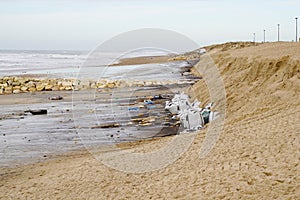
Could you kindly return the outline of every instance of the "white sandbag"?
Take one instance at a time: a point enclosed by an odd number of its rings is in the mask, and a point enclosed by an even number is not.
[[[180,120],[182,125],[184,129],[190,129],[190,127],[188,117],[188,113],[187,112],[184,112],[180,113]]]
[[[203,110],[200,108],[201,101],[200,103],[198,100],[195,100],[191,105],[192,109],[199,111]]]
[[[167,110],[172,114],[175,115],[179,113],[179,106],[173,103],[169,103],[165,108]]]
[[[183,99],[179,101],[179,109],[182,110],[186,110],[191,108],[190,102],[187,100]]]
[[[200,128],[198,127],[202,127],[204,126],[204,122],[202,116],[199,111],[193,110],[189,110],[188,115],[189,129],[193,130],[197,130]]]
[[[211,122],[219,117],[219,113],[217,112],[212,112],[214,111],[210,112],[209,118],[209,122]]]
[[[205,48],[202,48],[198,50],[198,53],[202,54],[201,55],[206,53],[207,52]]]

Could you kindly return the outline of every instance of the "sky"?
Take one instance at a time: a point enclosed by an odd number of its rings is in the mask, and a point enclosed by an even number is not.
[[[254,0],[250,1],[240,0],[106,0],[4,0],[0,0],[0,49],[9,50],[92,50],[98,45],[108,40],[112,37],[125,32],[143,28],[155,28],[171,30],[182,34],[195,41],[200,46],[231,41],[253,41],[253,33],[256,33],[256,41],[261,42],[263,38],[263,30],[266,29],[266,41],[277,41],[277,23],[281,28],[280,34],[281,40],[288,41],[295,40],[295,17],[300,17],[300,0]]]

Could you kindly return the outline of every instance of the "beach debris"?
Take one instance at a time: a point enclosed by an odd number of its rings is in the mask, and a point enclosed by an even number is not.
[[[54,97],[50,97],[47,99],[52,100],[62,100],[64,98],[61,96],[52,96]]]
[[[129,107],[128,110],[131,111],[139,111],[139,107]]]
[[[157,108],[156,107],[156,105],[148,105],[147,108],[148,110],[153,109]]]
[[[47,110],[45,109],[39,109],[37,110],[26,110],[25,113],[29,113],[28,112],[32,114],[33,115],[46,115],[47,114]]]
[[[115,128],[120,127],[120,124],[116,123],[112,123],[110,124],[104,124],[91,127],[91,129],[106,128]]]
[[[179,114],[181,123],[185,129],[192,130],[199,130],[204,127],[204,121],[202,116],[200,112],[197,111],[192,109],[189,109]]]
[[[152,116],[148,117],[140,118],[135,118],[131,119],[131,123],[132,122],[144,125],[147,124],[149,124],[150,126],[151,123],[156,121],[156,118]]]
[[[211,111],[212,106],[213,108],[213,103],[210,103],[206,105],[204,109],[200,108],[200,104],[202,103],[197,100],[190,104],[189,97],[183,93],[179,94],[176,94],[172,100],[170,101],[166,101],[165,109],[169,111],[172,115],[175,115],[171,118],[175,120],[179,118],[182,125],[185,130],[189,130],[194,131],[199,130],[204,127],[204,125],[214,120],[219,116],[218,112]]]
[[[166,101],[166,104],[165,109],[172,113],[174,115],[180,114],[178,113],[180,112],[178,111],[187,109],[191,106],[189,102],[189,97],[183,93],[179,94],[176,94],[172,100],[170,101]]]
[[[144,104],[147,105],[154,105],[154,102],[151,100],[144,100]]]
[[[205,48],[202,48],[198,50],[198,53],[202,55],[208,52],[206,50]]]
[[[151,100],[154,101],[152,100],[165,99],[161,94],[160,94],[158,95],[154,95]]]

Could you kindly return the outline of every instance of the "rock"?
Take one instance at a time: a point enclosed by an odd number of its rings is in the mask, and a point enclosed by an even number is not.
[[[20,86],[21,86],[25,85],[26,81],[26,79],[21,79],[19,80],[18,81]]]
[[[97,88],[104,88],[106,84],[106,81],[104,80],[100,80],[102,81],[98,81],[96,82]]]
[[[53,80],[52,79],[48,80],[48,81],[47,85],[51,85],[53,87],[57,85],[58,83],[58,81],[54,79]]]
[[[115,81],[115,87],[120,87],[121,86],[121,82],[119,81]]]
[[[72,87],[72,82],[66,81],[64,82],[62,82],[62,86],[65,87]]]
[[[84,86],[90,86],[91,83],[89,82],[91,81],[85,80],[82,81],[81,82],[80,80],[79,85]]]
[[[49,97],[49,100],[62,100],[64,98],[61,96],[57,96],[53,97]]]
[[[66,90],[68,91],[73,90],[72,86],[68,86],[64,88],[66,89],[64,90]]]
[[[12,85],[13,81],[14,80],[8,80],[7,83],[8,85]]]
[[[45,88],[45,86],[41,84],[39,84],[36,86],[36,90],[39,91],[43,91]]]
[[[127,87],[133,87],[133,85],[134,85],[132,81],[126,81],[125,84]]]
[[[5,88],[4,91],[5,94],[11,94],[13,91],[13,87],[11,86],[9,86]]]
[[[22,84],[19,82],[12,82],[12,86],[20,86]]]
[[[63,91],[64,89],[65,91],[65,87],[61,86],[63,87],[59,87],[59,90]]]
[[[114,88],[115,86],[115,84],[113,83],[109,83],[105,86],[108,88]]]
[[[45,88],[46,91],[51,91],[53,87],[52,85],[46,85]]]
[[[6,82],[12,78],[9,77],[3,77],[3,81]]]
[[[4,94],[4,89],[1,88],[0,91],[0,95]]]
[[[140,86],[138,87],[143,86],[145,85],[144,81],[134,81],[133,85],[134,83],[134,86]]]
[[[30,92],[35,92],[36,90],[36,88],[34,87],[29,87],[28,90]]]
[[[91,86],[92,89],[96,89],[97,87],[96,83],[92,83]]]
[[[26,92],[28,89],[28,87],[24,86],[23,85],[20,89],[22,90],[20,91]]]
[[[145,84],[145,86],[152,86],[153,84],[154,83],[150,81],[146,81]]]
[[[59,91],[60,87],[59,89],[59,86],[56,85],[52,87],[52,91]]]
[[[26,83],[26,86],[30,88],[34,87],[35,89],[36,84],[32,81],[28,81],[30,82]]]
[[[9,85],[6,83],[2,83],[1,85],[0,83],[0,87],[7,87]]]
[[[12,81],[13,80],[14,82],[18,82],[23,78],[19,77],[13,77]]]
[[[21,90],[17,89],[15,90],[13,90],[13,94],[17,94],[21,93]]]
[[[58,81],[57,84],[58,87],[62,86],[62,81]]]
[[[106,85],[104,84],[102,85],[97,85],[98,90],[99,89],[102,89],[106,87]]]
[[[13,90],[20,90],[21,88],[21,86],[15,86],[14,85]]]

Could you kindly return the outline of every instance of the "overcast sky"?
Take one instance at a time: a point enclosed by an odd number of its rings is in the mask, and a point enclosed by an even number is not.
[[[155,28],[166,29],[178,32],[197,42],[199,46],[230,41],[249,41],[253,39],[253,33],[256,33],[257,41],[263,41],[263,30],[266,29],[267,41],[277,40],[277,24],[281,23],[281,39],[290,41],[295,39],[295,17],[300,17],[300,0],[254,0],[250,1],[236,0],[110,0],[106,1],[101,0],[0,0],[0,49],[27,49],[90,50],[114,36],[124,32],[142,28]]]

